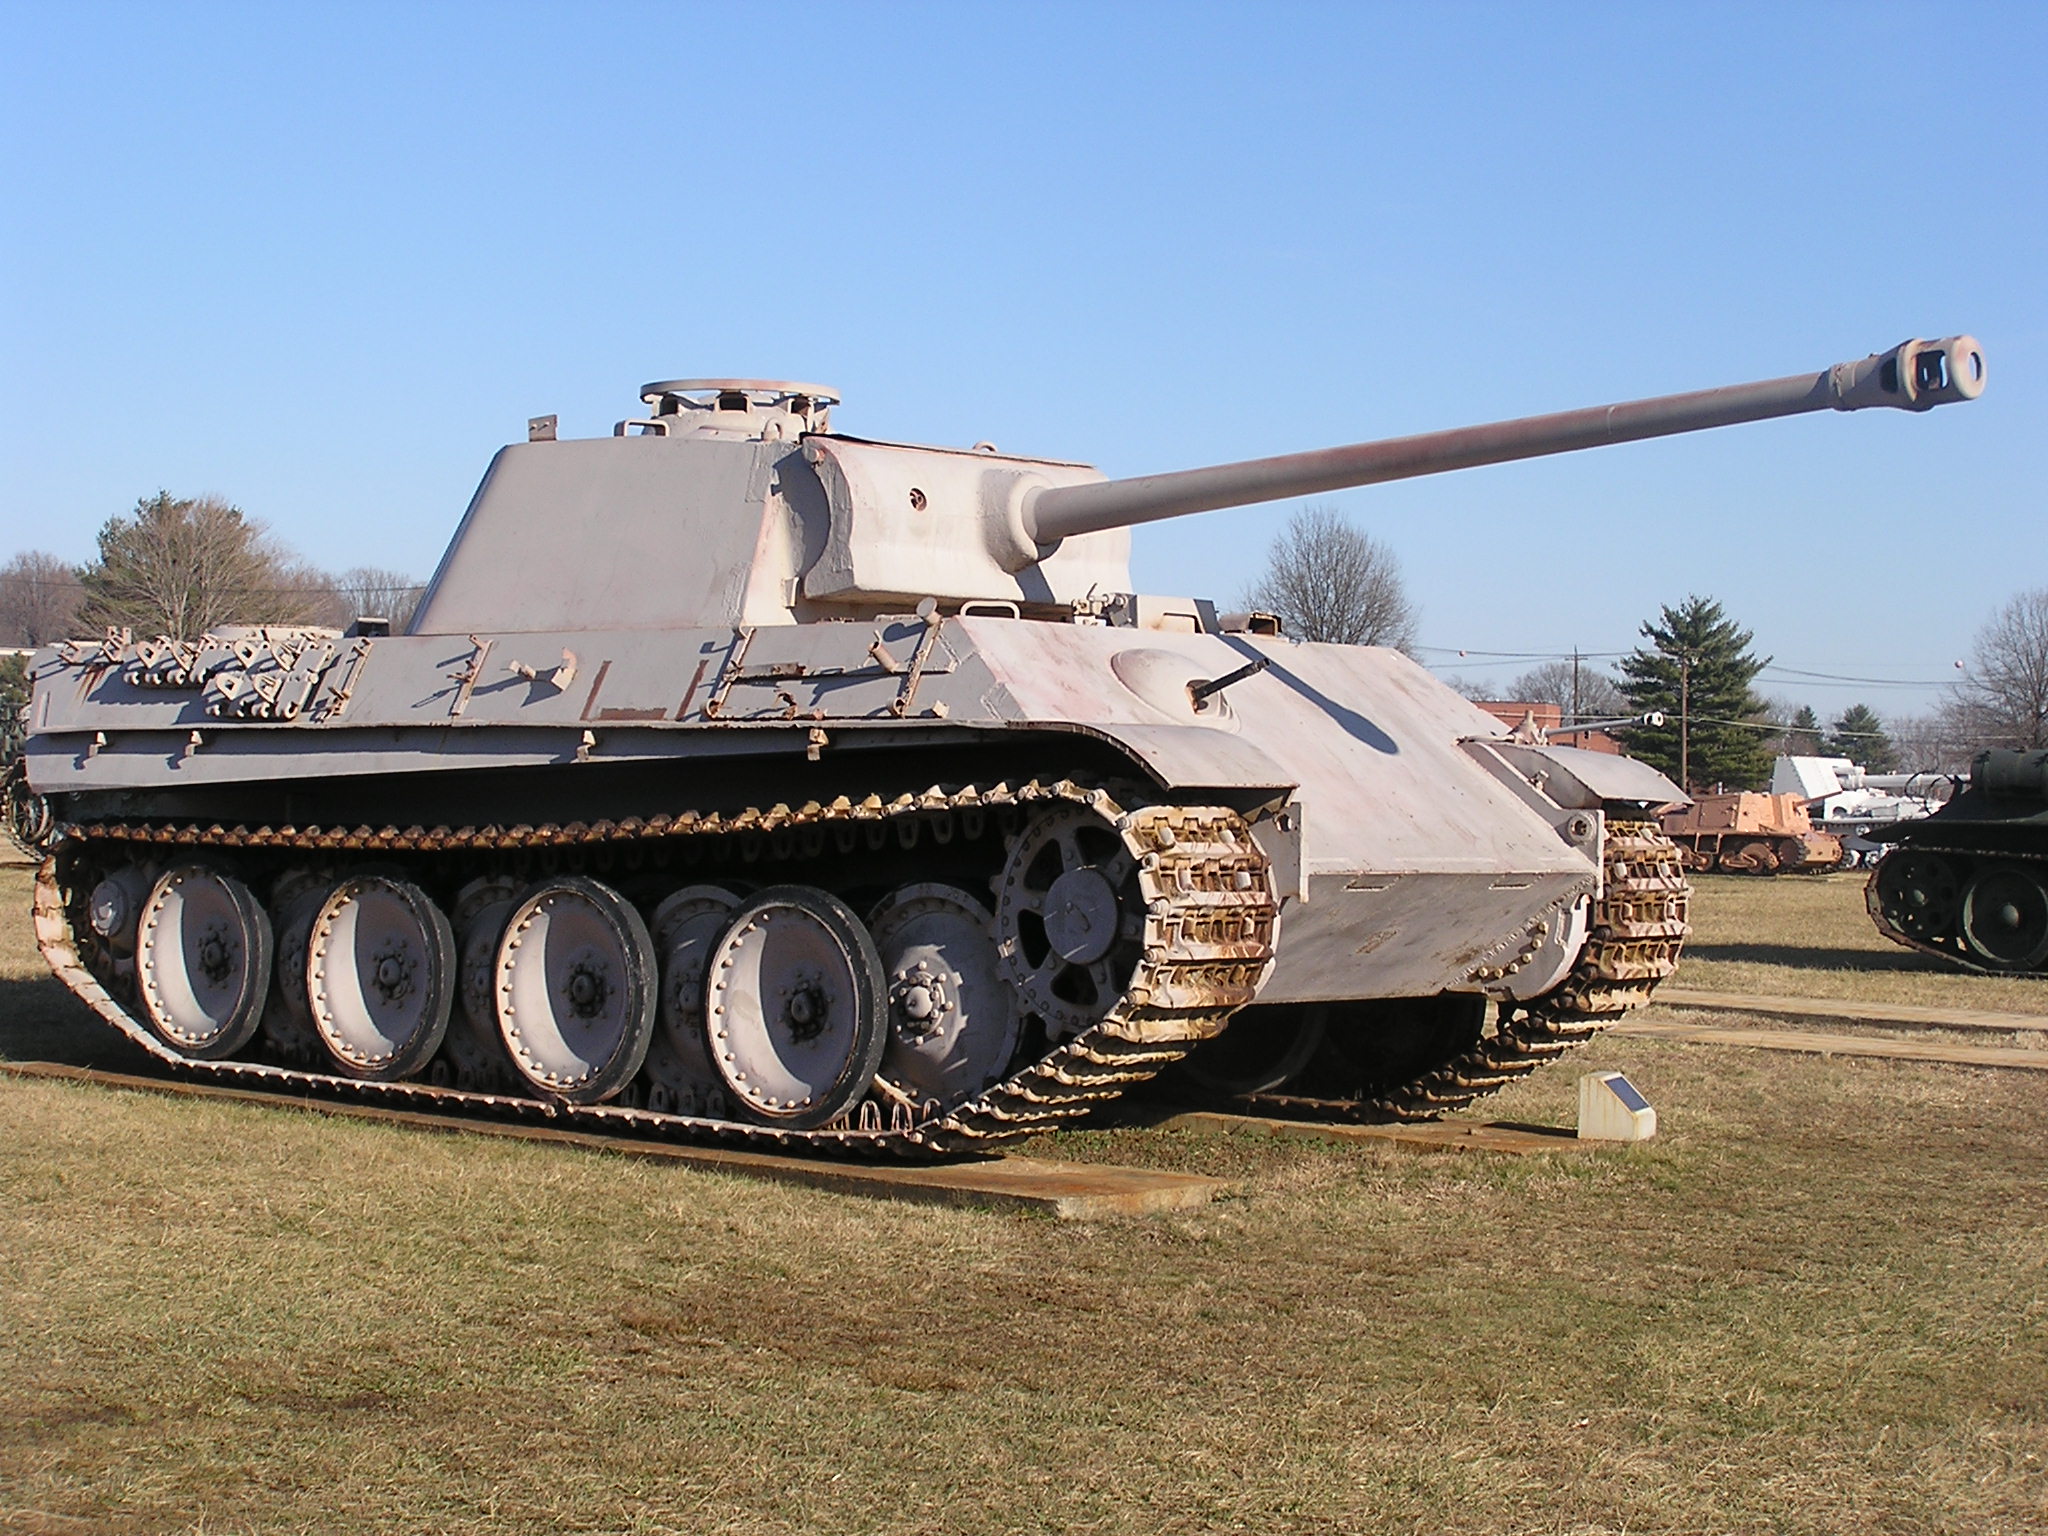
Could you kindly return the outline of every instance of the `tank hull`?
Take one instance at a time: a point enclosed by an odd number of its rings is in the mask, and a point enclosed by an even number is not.
[[[40,663],[29,773],[67,829],[43,896],[46,953],[73,989],[138,1039],[165,1047],[117,950],[88,933],[93,892],[106,882],[149,885],[190,862],[251,892],[292,948],[287,896],[373,867],[452,913],[479,880],[517,887],[548,874],[605,883],[650,921],[669,894],[700,883],[738,891],[794,882],[842,897],[856,910],[934,878],[987,904],[1048,806],[1085,806],[1123,843],[1138,923],[1113,1007],[1044,1001],[1002,1080],[922,1104],[864,1098],[826,1128],[761,1127],[731,1114],[674,1114],[683,1089],[657,1043],[626,1104],[578,1107],[682,1134],[897,1154],[959,1152],[1041,1129],[1171,1065],[1254,1001],[1270,1010],[1454,997],[1555,1034],[1537,999],[1562,989],[1588,948],[1588,915],[1605,890],[1603,798],[1541,750],[1506,743],[1493,722],[1398,653],[1242,636],[968,617],[673,632],[601,631],[364,638],[269,634],[173,658],[119,639],[45,654]],[[330,1071],[303,1022],[273,1021],[234,1062],[187,1069],[356,1082],[350,1093],[530,1093],[533,1085],[482,1073],[499,1020],[483,1005],[462,1011],[418,1082],[370,1086]],[[1636,1001],[1673,963],[1683,926],[1683,881],[1660,885],[1659,907],[1619,975],[1593,979],[1608,1012]],[[1025,1074],[1076,1076],[1088,1085],[1064,1084],[1054,1114],[988,1108]],[[236,676],[288,679],[265,692],[275,719],[236,713]],[[1198,705],[1187,687],[1250,661],[1264,669]],[[1487,1052],[1540,1060],[1496,1029]],[[281,970],[274,990],[291,1002],[304,976]],[[1215,835],[1171,837],[1180,822]]]
[[[1990,974],[2048,976],[2048,752],[1993,751],[1978,755],[1968,786],[1931,815],[1872,834],[1889,847],[1866,883],[1866,904],[1877,930],[1893,941],[1960,967]]]
[[[1664,813],[1663,830],[1682,850],[1688,869],[1726,873],[1763,874],[1828,871],[1843,866],[1843,844],[1833,833],[1815,829],[1800,797],[1791,793],[1741,793],[1701,796],[1690,805]]]

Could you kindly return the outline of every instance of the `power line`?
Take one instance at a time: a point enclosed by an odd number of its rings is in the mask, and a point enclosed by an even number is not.
[[[1931,680],[1862,677],[1807,671],[1772,664],[1762,669],[1760,675],[1775,678],[1788,678],[1872,686],[1925,688],[1948,686],[1955,678]]]
[[[282,587],[225,587],[213,589],[227,596],[242,597],[318,595],[351,596],[367,591],[382,593],[419,593],[425,591],[426,583],[403,583],[388,585],[377,582],[366,582],[356,586],[309,585]],[[0,573],[0,584],[10,583],[40,588],[82,593],[88,590],[81,581],[46,580]]]
[[[1574,652],[1545,653],[1506,652],[1435,646],[1417,645],[1411,648],[1418,652],[1432,652],[1455,656],[1461,659],[1469,657],[1494,658],[1506,660],[1564,661],[1573,659]],[[1590,652],[1580,651],[1575,654],[1585,660],[1621,658],[1632,652]]]

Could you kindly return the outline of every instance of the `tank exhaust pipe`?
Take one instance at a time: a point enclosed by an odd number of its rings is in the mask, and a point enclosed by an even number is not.
[[[1973,337],[1961,335],[1934,341],[1910,340],[1882,353],[1808,374],[1204,468],[1031,491],[1019,509],[1023,533],[1044,552],[1073,535],[1207,511],[1826,409],[1851,410],[1882,406],[1919,411],[1980,396],[1987,380],[1983,350]]]

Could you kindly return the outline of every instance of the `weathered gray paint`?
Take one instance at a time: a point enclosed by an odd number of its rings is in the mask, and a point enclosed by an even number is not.
[[[1286,892],[1279,963],[1262,997],[1278,1000],[1419,995],[1487,986],[1475,974],[1596,889],[1603,804],[1677,800],[1678,790],[1643,765],[1508,741],[1499,725],[1397,652],[1219,633],[1207,604],[1129,595],[1126,533],[1115,524],[1322,485],[1347,484],[1807,408],[1964,399],[1982,389],[1981,353],[1964,337],[1793,380],[1141,481],[1105,483],[1086,465],[865,442],[823,434],[825,398],[758,385],[694,400],[680,385],[648,387],[653,415],[596,442],[530,441],[501,451],[472,501],[407,637],[347,638],[328,631],[226,631],[195,647],[113,636],[38,652],[28,755],[33,787],[58,798],[90,791],[149,791],[159,814],[176,814],[181,788],[552,765],[571,776],[591,762],[755,759],[915,743],[928,749],[932,781],[948,778],[949,748],[1065,732],[1110,743],[1166,790],[1225,796],[1248,812]],[[1198,703],[1189,686],[1237,673],[1264,664]],[[940,613],[981,602],[1012,614]]]

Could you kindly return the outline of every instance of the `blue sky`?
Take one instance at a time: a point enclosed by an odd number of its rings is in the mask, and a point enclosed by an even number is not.
[[[491,452],[548,410],[575,436],[606,432],[647,378],[736,373],[836,384],[843,431],[1079,458],[1127,475],[1815,369],[1904,339],[1970,329],[1986,344],[1992,387],[1971,407],[1810,417],[1347,493],[1329,499],[1397,551],[1434,665],[1503,683],[1526,663],[1481,654],[1625,650],[1642,618],[1694,591],[1719,597],[1784,669],[1888,681],[1845,686],[1773,672],[1762,686],[1828,714],[1861,697],[1885,713],[1921,708],[1998,604],[2048,579],[2040,505],[2048,468],[2048,10],[2037,6],[725,6],[0,6],[0,554],[33,546],[84,559],[100,522],[156,489],[227,494],[316,562],[429,571]],[[1260,563],[1287,505],[1156,525],[1135,536],[1142,588],[1235,598]]]

